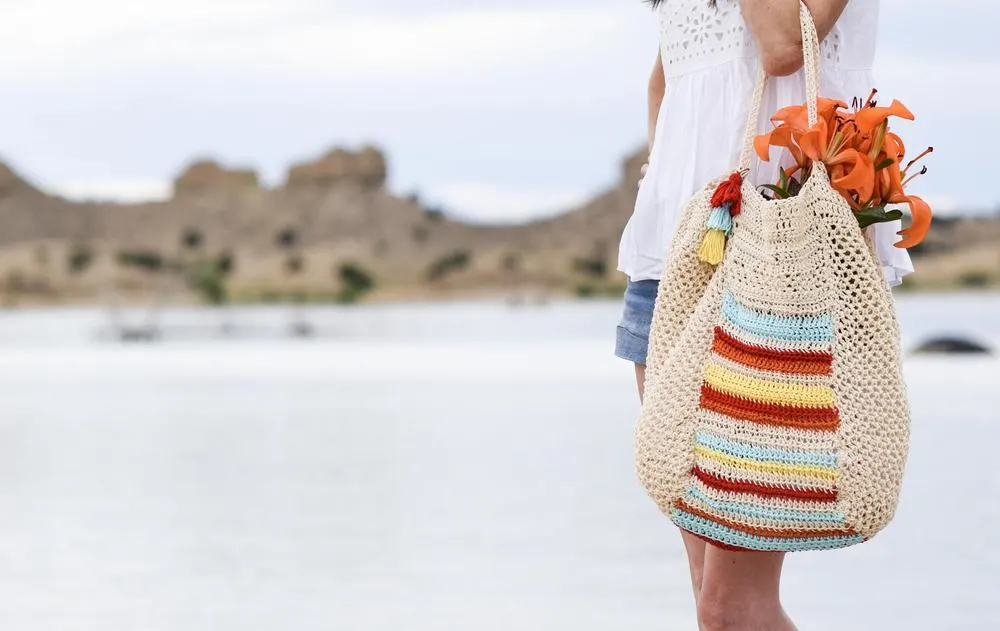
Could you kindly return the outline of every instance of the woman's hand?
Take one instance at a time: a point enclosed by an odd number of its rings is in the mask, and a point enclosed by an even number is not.
[[[760,51],[765,71],[771,76],[783,76],[792,74],[802,67],[803,63],[799,0],[740,0],[743,16],[755,38]],[[804,0],[813,16],[821,41],[829,34],[847,5],[848,0]]]

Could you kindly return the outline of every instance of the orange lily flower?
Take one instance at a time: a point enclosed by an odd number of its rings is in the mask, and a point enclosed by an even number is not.
[[[788,150],[791,154],[796,163],[800,165],[805,163],[804,155],[799,147],[795,142],[795,133],[792,128],[783,125],[776,128],[770,133],[757,136],[754,140],[754,147],[759,157],[764,161],[769,161],[769,146],[775,146],[780,147]]]
[[[915,120],[914,115],[901,103],[895,99],[889,107],[866,107],[859,110],[855,115],[855,119],[858,125],[859,130],[863,133],[871,133],[877,127],[887,120],[891,116],[895,116],[909,120]]]
[[[771,119],[777,126],[769,133],[758,136],[754,142],[755,151],[762,160],[769,161],[770,147],[777,146],[788,151],[795,164],[783,170],[783,181],[790,181],[801,172],[799,183],[808,177],[812,164],[818,161],[826,164],[831,183],[857,213],[862,226],[891,219],[884,208],[889,204],[907,204],[912,220],[909,227],[899,233],[902,238],[896,247],[907,248],[922,242],[931,224],[932,216],[930,207],[922,198],[906,194],[905,189],[912,180],[926,172],[926,166],[914,175],[906,177],[911,166],[934,149],[929,149],[902,168],[906,150],[902,139],[889,129],[889,118],[893,116],[913,121],[914,115],[896,99],[887,107],[877,107],[874,90],[866,101],[854,101],[861,107],[853,112],[847,110],[846,102],[822,98],[817,101],[818,122],[809,128],[807,108],[804,104],[782,108]],[[783,196],[795,194],[795,189],[780,182],[772,190]]]
[[[911,226],[897,233],[904,238],[895,244],[897,248],[909,248],[919,244],[924,240],[932,222],[932,212],[930,206],[920,197],[911,195],[900,198],[901,203],[904,200],[909,205],[912,219]]]

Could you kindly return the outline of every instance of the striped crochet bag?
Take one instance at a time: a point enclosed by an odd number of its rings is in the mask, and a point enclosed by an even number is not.
[[[767,201],[741,176],[748,171],[765,79],[763,73],[756,87],[739,172],[707,186],[687,204],[663,274],[652,323],[643,410],[635,432],[638,476],[655,502],[679,527],[724,548],[765,551],[798,551],[847,547],[871,538],[889,523],[896,509],[908,449],[909,413],[900,366],[899,335],[893,300],[875,256],[845,200],[831,187],[824,165],[817,164],[797,197]],[[816,121],[819,43],[812,17],[803,4],[801,9],[810,125]],[[704,260],[722,260],[717,267]]]

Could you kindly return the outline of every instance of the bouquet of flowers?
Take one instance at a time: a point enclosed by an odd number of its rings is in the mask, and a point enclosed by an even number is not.
[[[826,164],[833,186],[850,204],[862,229],[876,223],[898,220],[904,216],[901,210],[891,209],[889,205],[904,204],[910,208],[911,225],[899,233],[902,238],[895,247],[908,248],[923,242],[933,218],[931,208],[922,198],[906,193],[905,188],[917,177],[927,172],[927,166],[910,175],[911,169],[934,148],[928,148],[904,166],[905,146],[901,138],[889,129],[889,117],[914,120],[913,114],[896,99],[887,107],[879,107],[875,99],[877,92],[873,91],[863,103],[857,98],[850,109],[843,101],[823,98],[818,99],[818,122],[809,128],[806,104],[783,108],[770,119],[777,125],[771,132],[755,138],[755,151],[763,161],[769,161],[770,145],[786,149],[794,163],[781,170],[778,183],[763,186],[773,200],[795,196],[809,176],[814,160]]]

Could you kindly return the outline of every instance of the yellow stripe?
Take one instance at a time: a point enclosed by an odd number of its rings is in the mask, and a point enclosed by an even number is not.
[[[721,392],[756,401],[804,407],[831,407],[834,403],[832,388],[826,385],[806,385],[795,383],[784,383],[761,379],[741,374],[710,362],[705,369],[705,378],[707,383]]]
[[[793,465],[770,461],[759,461],[731,456],[703,446],[695,446],[696,455],[733,468],[750,470],[765,473],[801,475],[828,481],[836,481],[839,476],[839,471],[816,466]]]

